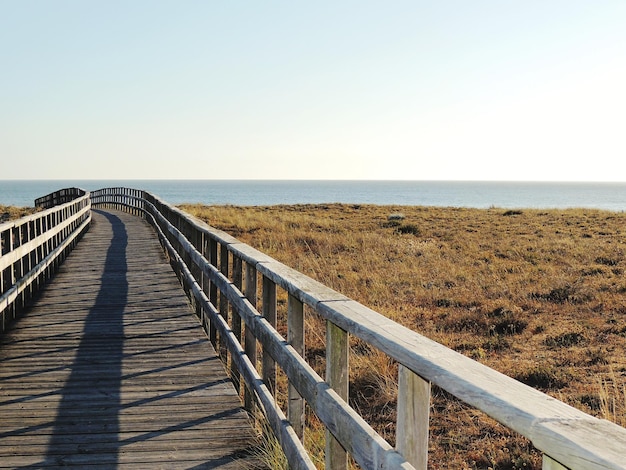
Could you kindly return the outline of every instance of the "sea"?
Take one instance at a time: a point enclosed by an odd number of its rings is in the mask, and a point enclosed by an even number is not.
[[[146,190],[173,204],[194,203],[209,205],[228,205],[259,206],[285,204],[336,203],[411,206],[465,207],[478,208],[557,208],[594,208],[619,212],[626,211],[626,182],[606,183],[574,182],[417,181],[288,180],[0,180],[0,204],[27,207],[34,205],[34,199],[62,188],[77,187],[90,191],[107,187],[128,187]]]

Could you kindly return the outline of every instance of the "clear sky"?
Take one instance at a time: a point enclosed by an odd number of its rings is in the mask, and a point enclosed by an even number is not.
[[[382,179],[626,181],[626,0],[456,0],[359,1],[123,0],[0,0],[0,179],[108,179],[169,178],[208,179]]]

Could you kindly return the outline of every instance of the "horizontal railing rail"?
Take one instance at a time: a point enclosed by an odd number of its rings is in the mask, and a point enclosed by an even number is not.
[[[108,189],[94,192],[93,205],[106,205],[143,214],[155,227],[179,278],[212,342],[230,367],[233,382],[238,389],[243,379],[245,404],[250,410],[255,399],[266,416],[285,453],[292,468],[315,468],[302,443],[304,428],[304,402],[308,405],[327,429],[325,460],[327,469],[347,468],[347,453],[363,468],[373,469],[410,468],[426,469],[427,460],[430,388],[434,384],[529,439],[544,454],[543,469],[626,469],[626,429],[607,421],[593,417],[428,339],[347,297],[292,269],[227,234],[200,221],[149,193],[121,188]],[[399,363],[397,428],[395,448],[378,435],[348,403],[348,340],[350,335],[359,338]],[[326,320],[326,370],[324,381],[304,359],[304,308]],[[277,289],[287,295],[287,338],[277,331]],[[276,403],[277,373],[276,364],[285,373],[289,388],[285,411]],[[257,357],[258,344],[262,356]]]
[[[82,234],[88,229],[91,218],[89,194],[76,188],[69,190],[61,190],[36,201],[58,201],[59,205],[49,207],[47,202],[41,205],[49,208],[25,217],[0,224],[0,332],[4,332],[11,321],[15,319],[28,301],[53,274],[76,244]]]
[[[39,198],[35,199],[35,206],[45,209],[51,208],[69,202],[86,195],[86,191],[80,188],[72,187],[74,188],[69,188],[61,189]]]

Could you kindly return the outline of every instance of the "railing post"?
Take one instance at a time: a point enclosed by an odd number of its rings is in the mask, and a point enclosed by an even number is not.
[[[212,284],[209,277],[203,273],[202,276],[202,289],[211,302],[211,288]],[[202,255],[204,258],[210,261],[210,239],[208,235],[204,234],[203,238]],[[203,308],[202,323],[205,333],[209,335],[210,326],[210,322],[208,314]]]
[[[262,315],[275,330],[276,328],[277,317],[276,312],[276,284],[268,278],[264,276],[262,278]],[[274,359],[266,351],[263,347],[262,366],[263,380],[274,397],[276,396],[276,365]]]
[[[348,364],[349,356],[348,333],[336,325],[327,320],[326,357],[326,381],[335,392],[343,399],[348,402],[349,377],[349,366]],[[348,461],[348,456],[346,451],[330,432],[326,429],[326,441],[325,468],[336,470],[343,470],[347,469]]]
[[[243,276],[242,261],[240,257],[233,255],[233,283],[239,291],[242,291],[243,281]],[[242,322],[239,314],[234,308],[232,311],[232,330],[234,335],[241,345],[242,343]],[[240,377],[240,373],[235,362],[231,360],[231,377],[234,386],[239,394],[241,381]]]
[[[8,248],[9,253],[16,248],[16,242],[15,229],[10,229],[9,234],[8,241],[9,239]],[[9,277],[8,275],[9,285],[14,286],[17,280],[15,263],[10,265]],[[15,316],[14,310],[15,308],[15,303],[13,303],[11,310],[12,320]]]
[[[304,357],[305,351],[305,343],[304,338],[305,328],[303,303],[291,294],[288,294],[288,342],[300,356]],[[305,412],[304,401],[293,385],[289,384],[288,393],[288,418],[296,434],[301,441],[304,437],[305,417]]]
[[[255,265],[246,262],[245,289],[245,295],[247,299],[255,309],[257,304],[257,273]],[[245,340],[244,351],[255,368],[257,367],[257,351],[256,340],[251,329],[247,327],[245,329]],[[246,410],[252,412],[254,408],[253,392],[246,387],[244,395],[244,405]]]
[[[218,253],[217,241],[212,238],[209,243],[209,263],[217,268],[217,251]],[[217,337],[217,332],[215,327],[214,322],[210,322],[209,331],[209,337],[211,342],[215,349],[217,347],[216,343]],[[211,283],[209,297],[211,303],[217,308],[217,286],[215,283]]]
[[[427,470],[428,459],[429,419],[430,401],[430,383],[400,364],[398,371],[398,394],[397,415],[396,448],[417,470]]]
[[[204,279],[204,274],[202,270],[198,264],[193,263],[194,276],[199,283],[200,288],[203,289],[204,288],[203,277]],[[192,296],[194,300],[193,299],[193,304],[196,316],[201,322],[204,326],[203,313],[203,309],[200,303]],[[202,251],[203,241],[203,234],[200,230],[195,230],[194,233],[195,241],[199,244],[195,247],[201,252]],[[138,217],[140,215],[139,211],[135,207],[133,209]]]
[[[220,244],[220,271],[227,279],[229,274],[229,252],[226,244]],[[220,314],[226,323],[228,323],[229,312],[229,305],[227,297],[225,293],[220,293],[220,308],[219,306]],[[220,337],[219,352],[223,362],[226,364],[227,360],[228,349],[224,338]]]

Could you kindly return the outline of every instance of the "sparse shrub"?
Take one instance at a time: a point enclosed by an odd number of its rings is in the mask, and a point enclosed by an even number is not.
[[[278,440],[275,436],[271,427],[264,414],[257,411],[255,422],[257,426],[259,443],[257,447],[252,450],[252,454],[257,458],[261,467],[282,470],[288,470],[289,466],[285,455]]]
[[[532,387],[546,390],[549,389],[557,389],[562,388],[567,385],[568,381],[565,373],[553,366],[541,364],[538,364],[528,370],[519,373],[513,378]]]
[[[582,276],[592,276],[604,274],[604,273],[603,269],[599,268],[587,268],[589,269],[584,269],[581,273]]]
[[[493,319],[489,327],[490,333],[493,335],[513,335],[523,332],[527,325],[527,321],[517,318],[513,311],[503,307],[498,307],[486,315],[490,318]]]
[[[510,342],[505,339],[502,335],[497,335],[491,337],[483,343],[482,348],[487,351],[494,352],[499,352],[504,351],[510,348]]]
[[[418,236],[421,234],[419,227],[413,224],[404,224],[399,226],[398,226],[396,230],[398,233],[405,234],[410,234]]]
[[[592,365],[599,364],[608,364],[608,355],[606,350],[601,348],[595,349],[587,349],[587,358],[588,362]]]
[[[601,401],[600,397],[595,395],[586,394],[579,397],[579,402],[588,407],[592,412],[597,412],[601,410]]]
[[[527,322],[523,320],[513,318],[509,318],[496,322],[492,327],[492,333],[499,335],[512,335],[519,334],[524,331],[527,325]]]
[[[524,213],[520,210],[508,210],[503,213],[503,216],[510,216],[521,215]]]
[[[553,303],[557,303],[561,304],[567,302],[571,295],[573,294],[574,290],[572,286],[568,286],[560,287],[552,289],[548,294],[544,295],[545,300],[547,300]]]
[[[545,345],[552,348],[557,347],[569,347],[581,344],[585,341],[584,335],[578,332],[568,332],[570,333],[565,333],[555,336],[551,336],[545,339]]]
[[[578,304],[592,300],[594,296],[591,292],[580,289],[573,285],[565,285],[565,286],[554,288],[549,293],[533,293],[529,296],[534,299],[544,300],[556,304],[563,304],[568,302],[574,304]]]
[[[598,395],[600,400],[600,414],[603,418],[611,421],[621,426],[626,427],[626,385],[622,384],[612,370],[607,379],[599,380],[599,391]]]
[[[387,220],[390,221],[398,221],[403,220],[405,219],[405,215],[401,213],[393,213],[389,215],[388,214]]]
[[[399,211],[397,207],[364,205],[357,211],[350,205],[329,204],[262,207],[203,207],[200,218],[307,275],[423,334],[525,383],[553,392],[558,398],[593,414],[626,425],[623,352],[626,323],[624,268],[626,213],[611,213],[611,218],[594,218],[594,210],[523,210],[523,215],[512,213],[503,218],[504,209],[486,210],[419,207],[402,207],[403,219],[390,220],[389,215]],[[523,467],[528,455],[534,456],[534,470],[541,469],[541,456],[525,448],[515,449],[516,436],[488,425],[451,396],[440,397],[433,393],[430,452],[431,466],[456,470],[472,468],[470,460],[499,469]],[[373,352],[365,345],[351,339],[351,392],[366,420],[393,442],[393,399],[381,390],[392,390],[395,371],[377,379],[364,369],[355,372],[352,367],[367,360]],[[307,329],[307,361],[323,375],[325,359],[323,322]],[[322,450],[312,453],[323,455],[323,430],[306,428],[305,440],[310,448],[310,436],[319,436]],[[419,236],[402,235],[397,229],[405,224],[419,227]],[[597,397],[601,380],[603,398],[578,399],[585,396]],[[367,367],[383,369],[386,364],[379,362]],[[523,366],[539,359],[544,362],[536,366]]]
[[[449,299],[445,298],[443,298],[435,300],[435,305],[438,307],[447,308],[451,307],[455,305],[455,302]]]
[[[469,312],[466,314],[462,314],[450,315],[443,318],[440,324],[441,330],[445,332],[455,332],[459,333],[463,332],[467,333],[468,332],[476,334],[484,334],[489,331],[489,324],[486,317],[478,312]],[[441,299],[437,301],[438,306],[450,306],[449,299]]]
[[[380,224],[384,228],[393,228],[398,227],[403,224],[398,220],[389,220]]]

